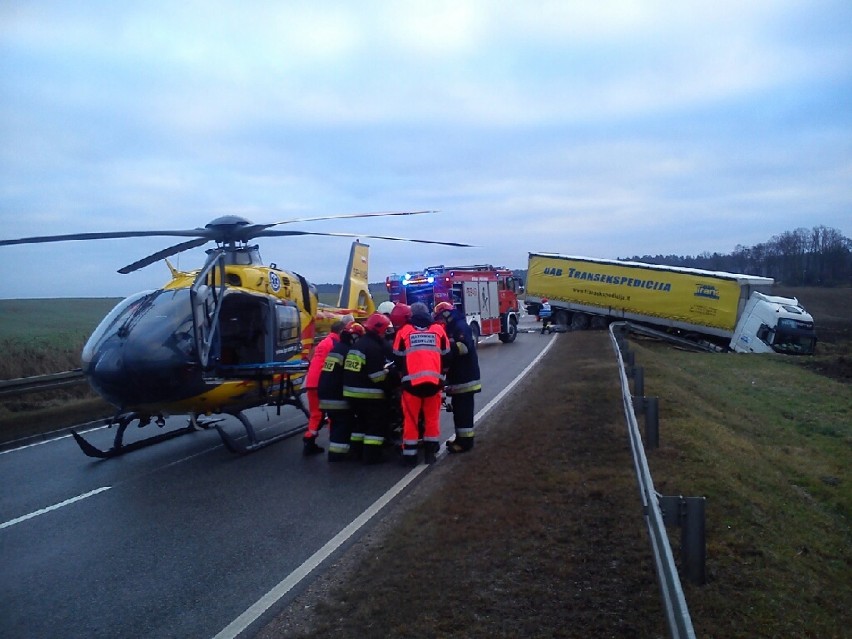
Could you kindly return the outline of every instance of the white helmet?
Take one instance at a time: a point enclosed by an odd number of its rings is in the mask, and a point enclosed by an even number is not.
[[[378,307],[376,312],[388,315],[392,312],[395,305],[392,301],[387,301],[380,303]]]

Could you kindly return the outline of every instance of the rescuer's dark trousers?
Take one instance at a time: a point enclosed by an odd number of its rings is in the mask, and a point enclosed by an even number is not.
[[[368,464],[377,463],[384,461],[383,452],[383,447],[385,440],[388,436],[388,403],[385,398],[379,399],[360,399],[352,401],[356,415],[356,421],[355,430],[363,434],[363,461]]]
[[[472,448],[474,441],[474,408],[475,410],[474,392],[466,392],[451,395],[451,400],[453,419],[455,430],[455,442],[466,449]]]
[[[351,441],[353,428],[355,420],[354,413],[350,410],[328,410],[327,413],[330,423],[330,429],[328,453],[328,461],[343,461],[350,458],[352,450]]]

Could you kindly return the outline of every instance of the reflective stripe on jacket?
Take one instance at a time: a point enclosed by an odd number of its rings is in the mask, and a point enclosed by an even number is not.
[[[326,357],[340,340],[339,334],[331,333],[318,343],[312,355],[303,388],[318,388],[320,375]]]
[[[481,391],[480,371],[476,344],[470,328],[464,315],[457,311],[452,311],[445,330],[452,344],[449,365],[446,376],[446,383],[445,390],[448,395],[454,395],[464,393]],[[457,347],[464,344],[464,348]]]
[[[375,333],[369,332],[357,339],[347,354],[344,362],[343,385],[343,396],[354,399],[385,399],[385,383],[388,373],[386,366],[388,353],[385,341]]]
[[[434,323],[424,328],[409,324],[403,327],[398,333],[394,342],[394,356],[402,376],[403,388],[410,388],[425,384],[432,384],[439,388],[443,385],[444,379],[443,371],[449,351],[449,341],[443,327],[439,324]]]
[[[322,410],[345,410],[350,408],[350,404],[343,396],[343,390],[344,362],[347,354],[350,349],[350,345],[341,339],[326,357],[319,379],[318,385],[319,405]]]

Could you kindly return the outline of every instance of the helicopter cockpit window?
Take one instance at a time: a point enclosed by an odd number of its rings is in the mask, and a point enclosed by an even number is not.
[[[119,320],[124,321],[126,317],[132,315],[135,309],[144,304],[146,299],[155,292],[150,290],[135,294],[125,299],[116,305],[99,324],[91,335],[84,348],[82,355],[84,361],[90,361],[94,349],[106,336],[110,335],[114,332],[114,328]]]
[[[300,334],[301,322],[298,310],[295,306],[278,304],[275,308],[276,314],[276,326],[274,352],[274,361],[287,361],[301,353],[301,338]]]

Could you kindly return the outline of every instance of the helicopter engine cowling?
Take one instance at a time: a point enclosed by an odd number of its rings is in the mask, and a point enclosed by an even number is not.
[[[94,389],[108,401],[122,410],[136,410],[147,405],[159,405],[180,400],[203,391],[204,383],[194,344],[189,289],[147,291],[121,301],[101,322],[85,345],[82,356],[82,369]]]

